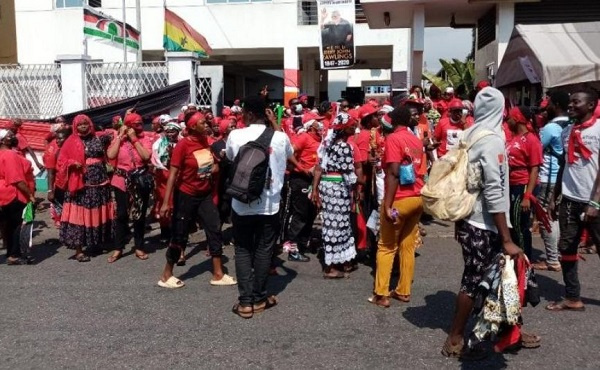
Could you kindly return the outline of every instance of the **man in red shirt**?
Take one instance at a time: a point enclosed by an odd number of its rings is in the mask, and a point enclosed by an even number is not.
[[[297,164],[289,176],[289,186],[290,190],[289,209],[287,216],[286,227],[284,231],[284,250],[288,252],[288,261],[307,262],[311,259],[304,255],[309,242],[316,213],[316,209],[309,196],[313,179],[313,172],[318,160],[317,151],[321,142],[322,125],[320,121],[324,118],[309,112],[304,114],[303,119],[307,131],[299,135],[293,143],[294,154]]]
[[[11,130],[15,135],[18,143],[15,149],[22,153],[23,157],[27,155],[25,154],[29,154],[36,166],[40,171],[44,169],[44,167],[39,161],[34,151],[33,151],[24,135],[22,133],[22,128],[23,122],[19,119],[15,119],[12,126]]]
[[[459,100],[454,100],[448,105],[449,117],[441,118],[436,127],[433,135],[435,140],[440,143],[440,144],[437,150],[438,157],[442,157],[444,155],[450,150],[457,147],[460,140],[461,133],[473,124],[473,118],[465,115],[463,111],[464,109],[463,103]]]

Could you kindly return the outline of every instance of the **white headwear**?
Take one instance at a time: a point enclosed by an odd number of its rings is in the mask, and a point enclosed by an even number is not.
[[[240,113],[242,112],[242,108],[239,106],[235,105],[231,107],[231,112],[234,113]]]
[[[6,137],[9,132],[9,130],[5,129],[1,129],[0,132],[0,140],[2,140]]]
[[[392,106],[388,105],[383,105],[379,110],[379,112],[385,112],[383,113],[387,114],[392,112],[394,108]]]
[[[162,114],[164,115],[159,116],[158,121],[161,125],[165,125],[166,123],[174,121],[173,120],[173,119],[170,115],[166,114]]]
[[[454,94],[454,88],[452,87],[448,87],[445,89],[445,93],[450,94]]]

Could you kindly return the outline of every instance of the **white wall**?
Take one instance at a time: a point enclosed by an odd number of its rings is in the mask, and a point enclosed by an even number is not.
[[[238,49],[281,48],[285,46],[306,47],[317,47],[319,40],[318,26],[297,26],[297,3],[293,0],[276,0],[272,2],[236,4],[215,4],[203,5],[203,0],[168,0],[168,7],[187,21],[208,40],[215,53],[219,55],[219,49]],[[16,7],[17,33],[20,63],[51,63],[58,54],[81,54],[83,50],[83,18],[81,8],[53,9],[55,0],[18,0]],[[161,50],[163,35],[163,0],[143,0],[142,5],[142,44],[144,50]],[[369,30],[367,24],[356,24],[355,29],[356,46],[373,45],[407,45],[408,30]],[[90,41],[88,50],[91,58],[111,61],[122,60],[122,49]],[[104,0],[102,11],[118,19],[122,19],[121,0]],[[128,0],[127,22],[136,27],[135,0]],[[44,27],[32,27],[35,23]]]

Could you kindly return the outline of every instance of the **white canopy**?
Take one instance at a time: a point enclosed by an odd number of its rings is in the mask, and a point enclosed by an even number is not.
[[[600,22],[553,24],[541,25],[516,25],[496,76],[496,86],[501,87],[519,81],[528,80],[533,83],[541,83],[544,88],[594,81],[600,81]]]

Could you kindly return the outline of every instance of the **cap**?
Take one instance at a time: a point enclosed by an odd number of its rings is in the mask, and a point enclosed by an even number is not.
[[[366,103],[361,106],[358,110],[358,115],[360,119],[362,119],[377,112],[377,108],[371,104],[370,103]]]
[[[304,114],[302,118],[302,123],[304,124],[309,122],[314,121],[322,120],[324,117],[318,115],[311,111],[305,113]]]
[[[457,99],[453,99],[448,105],[448,110],[460,110],[464,109],[464,105],[462,101]]]
[[[483,88],[491,86],[490,85],[490,83],[486,80],[482,80],[477,83],[476,88],[478,91],[483,89]]]
[[[445,93],[450,94],[454,94],[454,88],[452,87],[448,87],[445,89]]]

